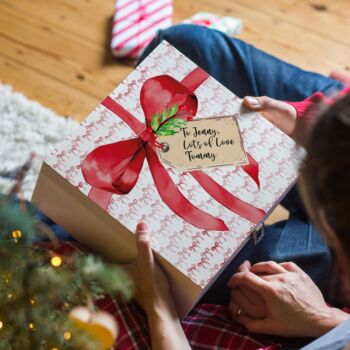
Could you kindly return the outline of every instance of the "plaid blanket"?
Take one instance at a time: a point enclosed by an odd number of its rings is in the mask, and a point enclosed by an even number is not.
[[[220,305],[206,304],[200,304],[190,312],[190,313],[182,322],[183,329],[193,349],[199,350],[210,349],[227,350],[225,349],[246,350],[276,350],[281,348],[280,338],[251,334],[241,325],[233,320],[227,308]],[[147,318],[143,310],[134,302],[127,303],[123,300],[118,300],[106,295],[104,299],[97,302],[97,306],[101,309],[110,313],[114,316],[119,326],[119,335],[113,350],[144,350],[151,349],[151,341],[148,329]],[[77,243],[64,241],[54,247],[55,252],[64,255],[68,255],[78,251],[83,254],[89,253],[86,249]],[[50,249],[54,248],[49,243]]]

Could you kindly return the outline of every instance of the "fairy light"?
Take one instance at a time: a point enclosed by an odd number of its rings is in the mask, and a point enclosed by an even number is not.
[[[35,326],[33,322],[31,322],[28,324],[28,328],[32,330],[36,329],[35,328]]]
[[[72,333],[68,331],[65,331],[63,336],[65,340],[70,340],[72,336]]]
[[[12,231],[12,236],[14,239],[18,239],[22,237],[22,232],[19,230],[16,230]]]
[[[19,230],[13,230],[12,232],[12,236],[16,244],[17,242],[18,244],[18,240],[22,237],[22,232]]]
[[[36,303],[36,299],[35,298],[31,298],[30,300],[30,304],[33,305],[37,304]]]
[[[62,262],[62,258],[58,256],[55,256],[51,258],[51,264],[53,267],[57,267],[61,266]]]
[[[4,281],[6,284],[10,283],[11,277],[12,277],[11,273],[7,272],[5,272],[4,274],[3,272],[3,277]]]
[[[0,321],[0,329],[2,329],[4,325],[2,321]]]

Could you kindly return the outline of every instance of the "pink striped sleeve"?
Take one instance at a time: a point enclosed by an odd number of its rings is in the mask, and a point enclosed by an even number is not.
[[[323,101],[327,104],[332,104],[335,100],[336,99],[346,95],[346,94],[350,93],[350,86],[347,86],[338,92],[335,96],[331,97],[326,97],[323,93],[319,92],[314,93],[314,94],[302,101],[298,102],[291,102],[285,101],[289,104],[295,108],[297,112],[297,117],[299,118],[303,118],[307,111],[308,112],[318,101]]]

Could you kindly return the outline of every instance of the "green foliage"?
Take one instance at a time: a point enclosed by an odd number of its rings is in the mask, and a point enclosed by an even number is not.
[[[168,136],[176,134],[187,122],[183,119],[175,116],[178,112],[178,105],[174,105],[168,109],[167,109],[160,114],[156,112],[152,119],[150,124],[152,129],[157,135],[162,136]]]
[[[96,345],[89,335],[80,330],[75,329],[68,317],[70,310],[78,305],[87,305],[90,300],[99,300],[107,294],[114,295],[121,295],[128,300],[132,295],[132,285],[125,272],[114,265],[105,263],[99,258],[92,255],[84,255],[76,253],[68,256],[61,256],[62,264],[56,267],[51,264],[51,258],[56,255],[54,250],[55,242],[50,242],[50,249],[43,243],[35,243],[44,233],[39,230],[37,220],[32,213],[33,209],[8,197],[0,197],[0,339],[0,350],[32,349],[37,350],[56,349],[76,350],[80,349],[89,350],[96,349]],[[72,339],[64,340],[63,333],[68,330],[72,333]]]

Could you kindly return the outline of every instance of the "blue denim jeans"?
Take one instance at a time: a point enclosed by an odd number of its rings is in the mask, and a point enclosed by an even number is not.
[[[194,25],[178,25],[160,32],[146,49],[140,59],[141,62],[163,39],[167,41],[237,95],[241,97],[248,95],[253,96],[265,95],[276,99],[288,101],[301,101],[317,91],[328,93],[343,89],[343,84],[319,74],[305,71],[257,49],[243,41],[229,37],[218,31]],[[293,261],[308,273],[324,294],[329,300],[329,282],[331,278],[333,261],[331,253],[315,226],[309,221],[298,194],[298,190],[295,186],[285,198],[282,203],[290,212],[289,219],[264,228],[264,236],[257,245],[252,238],[234,259],[217,281],[202,298],[201,302],[213,303],[227,305],[230,295],[230,291],[226,285],[228,280],[244,260],[248,259],[253,263],[261,261],[273,260],[278,262],[287,261]]]

